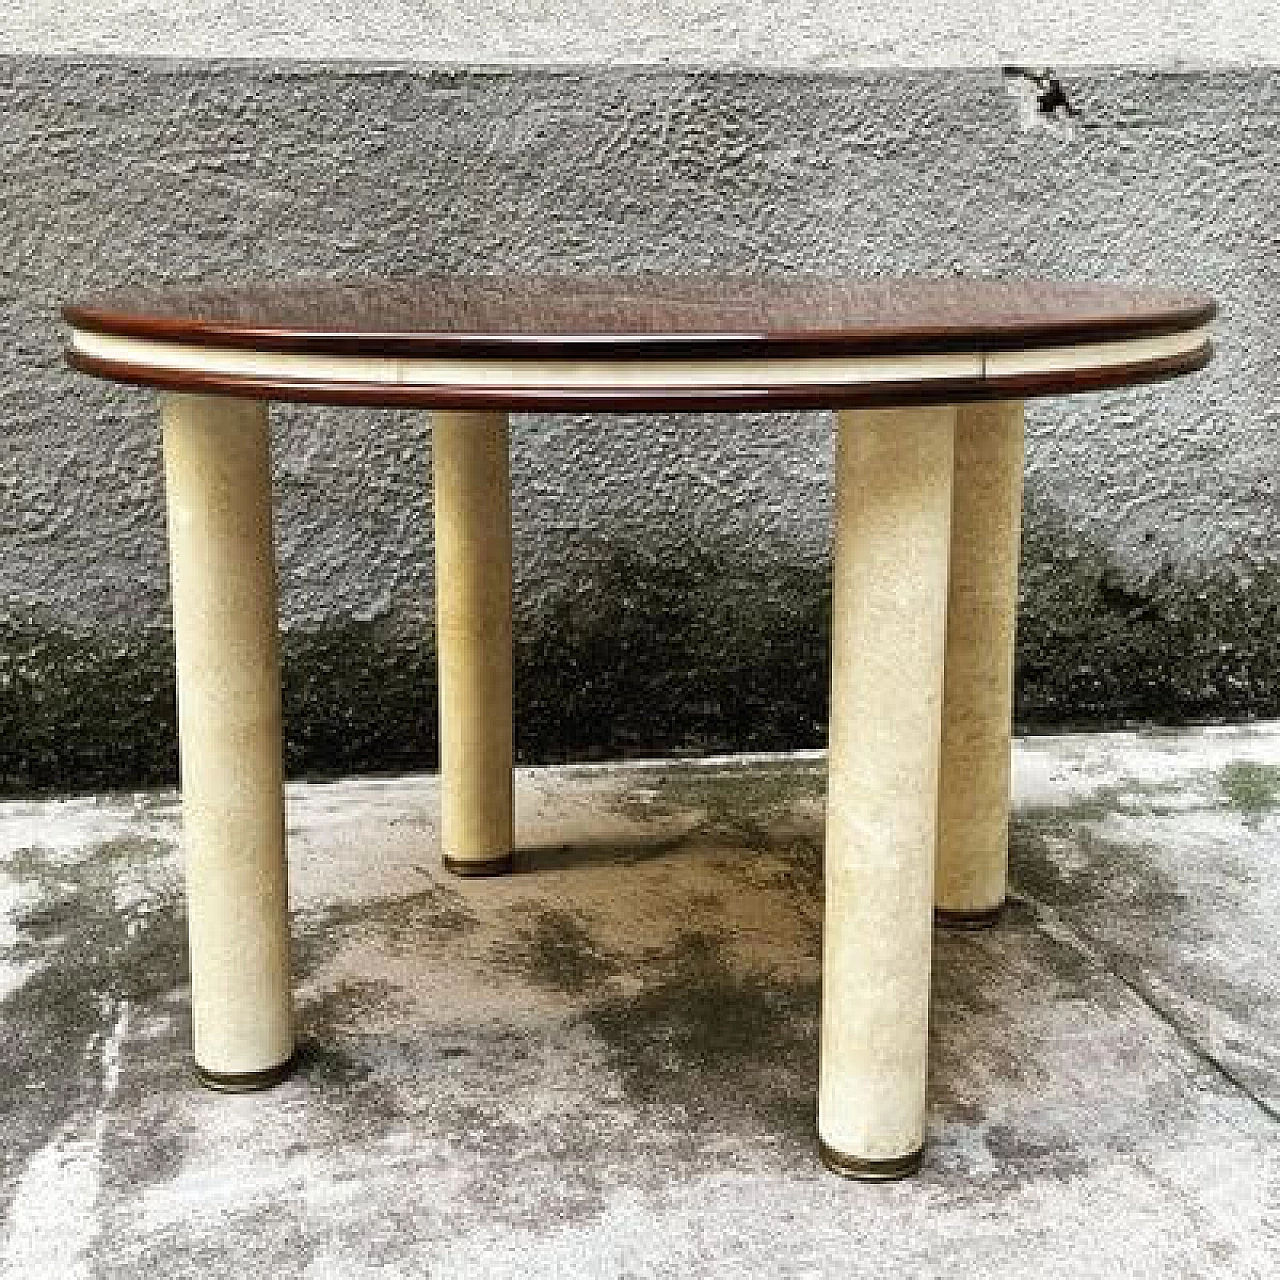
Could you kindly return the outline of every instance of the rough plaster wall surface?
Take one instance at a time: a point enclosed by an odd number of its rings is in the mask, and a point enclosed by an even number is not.
[[[220,57],[410,59],[440,63],[545,65],[664,62],[717,67],[737,65],[809,68],[984,66],[1030,59],[1087,64],[1273,64],[1280,59],[1280,7],[1272,0],[1177,0],[1137,4],[1062,4],[1060,0],[993,0],[945,5],[929,0],[898,0],[892,5],[855,0],[835,5],[818,0],[757,0],[745,5],[716,0],[554,0],[542,4],[496,5],[480,0],[252,0],[229,6],[218,0],[97,0],[88,19],[78,0],[20,0],[0,13],[0,51],[48,54],[79,52]]]
[[[1262,714],[1280,694],[1277,660],[1261,643],[1280,602],[1277,405],[1277,74],[1266,70],[1072,72],[1069,84],[1085,125],[1074,139],[1023,131],[996,70],[819,72],[491,69],[15,57],[0,63],[0,159],[7,187],[0,236],[0,359],[6,391],[0,446],[0,612],[37,639],[23,666],[39,668],[41,627],[138,634],[167,626],[165,551],[156,415],[149,395],[73,376],[60,365],[57,304],[85,290],[134,280],[182,282],[399,275],[425,271],[951,273],[1147,281],[1206,289],[1222,302],[1219,357],[1207,372],[1170,384],[1030,406],[1023,623],[1024,708],[1036,721],[1147,714]],[[830,506],[830,421],[823,413],[747,416],[517,417],[512,438],[517,604],[540,681],[570,658],[570,693],[630,662],[744,673],[805,666],[819,691]],[[387,625],[426,644],[431,595],[429,437],[424,414],[280,407],[275,413],[282,612],[286,629]],[[731,713],[710,694],[705,717],[732,746]],[[795,721],[812,742],[824,714],[819,694]],[[1218,649],[1249,648],[1232,669],[1205,674]],[[338,652],[333,674],[350,680],[353,656]],[[620,708],[577,707],[595,725]],[[687,741],[677,722],[654,747]]]
[[[1277,282],[1276,78],[1264,72],[1187,76],[1128,73],[1076,79],[1078,101],[1100,127],[1077,143],[1019,134],[998,79],[990,73],[776,76],[670,73],[455,73],[322,68],[33,62],[8,64],[0,145],[10,184],[2,251],[9,397],[1,474],[12,549],[3,566],[6,597],[61,615],[163,622],[166,601],[154,405],[148,395],[74,377],[60,365],[58,302],[114,282],[392,275],[426,271],[962,273],[1149,280],[1206,289],[1222,301],[1220,354],[1209,372],[1167,386],[1038,403],[1031,410],[1030,505],[1054,507],[1143,567],[1172,558],[1264,557],[1280,536],[1280,507],[1274,502],[1277,340],[1269,319]],[[525,604],[534,609],[574,541],[601,532],[686,543],[721,537],[762,561],[824,553],[829,519],[829,420],[816,415],[519,417],[514,441],[515,518]],[[376,614],[429,588],[425,415],[280,407],[278,456],[285,622]]]

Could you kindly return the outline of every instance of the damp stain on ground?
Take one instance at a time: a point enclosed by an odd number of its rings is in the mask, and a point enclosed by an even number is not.
[[[415,947],[425,939],[458,937],[477,927],[478,917],[461,892],[452,885],[431,880],[419,889],[399,895],[355,902],[334,901],[317,908],[295,912],[292,924],[293,956],[296,973],[310,974],[352,941],[371,941],[396,951]]]
[[[1233,762],[1210,774],[1192,766],[1163,788],[1167,796],[1150,805],[1153,787],[1126,783],[1104,786],[1078,803],[1015,814],[1010,831],[1010,891],[1012,903],[1050,917],[1043,928],[1064,942],[1056,970],[1066,962],[1095,971],[1095,1005],[1138,1000],[1150,1017],[1165,1025],[1209,1071],[1204,1088],[1223,1089],[1256,1105],[1261,1113],[1275,1114],[1263,1100],[1280,1065],[1280,1052],[1267,1046],[1270,997],[1266,965],[1213,966],[1197,958],[1200,947],[1219,947],[1224,919],[1240,920],[1241,894],[1252,898],[1259,890],[1256,856],[1251,862],[1224,825],[1217,840],[1205,834],[1224,811],[1239,814],[1255,832],[1276,802],[1280,770],[1266,763]],[[1205,856],[1211,856],[1213,881],[1205,882]],[[1189,840],[1184,820],[1197,822]]]
[[[621,970],[619,955],[596,939],[588,928],[589,921],[581,913],[563,908],[526,905],[513,913],[515,918],[508,936],[493,946],[492,959],[499,972],[513,969],[539,985],[578,998]]]
[[[633,1105],[677,1107],[693,1131],[704,1137],[728,1131],[758,1134],[784,1141],[794,1154],[802,1146],[807,1153],[812,1137],[819,986],[817,976],[796,979],[730,965],[722,939],[697,930],[681,934],[672,946],[647,952],[640,967],[648,977],[641,989],[594,1002],[581,1016],[608,1049],[609,1062]]]
[[[763,764],[754,768],[685,766],[668,769],[650,785],[639,784],[621,792],[615,803],[620,814],[643,823],[686,819],[688,825],[674,847],[702,845],[723,850],[722,865],[731,875],[761,889],[782,889],[797,903],[811,902],[821,894],[824,809],[827,781],[825,760],[806,760],[781,766]]]
[[[607,841],[567,843],[514,850],[512,869],[515,874],[535,874],[577,868],[636,865],[659,860],[682,849],[688,838],[686,833],[633,840],[611,839]]]
[[[650,787],[641,786],[621,795],[618,804],[620,811],[641,821],[700,813],[708,830],[728,836],[754,836],[759,844],[772,845],[775,839],[771,825],[778,820],[797,813],[809,817],[825,800],[827,780],[825,761],[808,761],[783,767],[764,765],[756,768],[677,766],[664,770]]]
[[[1058,811],[1015,815],[1010,824],[1010,890],[1059,910],[1090,912],[1106,902],[1111,910],[1173,923],[1189,919],[1187,894],[1176,878],[1162,868],[1157,849],[1105,835],[1088,805],[1078,812]]]
[[[41,848],[24,848],[6,860],[6,872],[30,892],[30,905],[18,908],[14,920],[16,939],[7,958],[32,968],[28,976],[0,1002],[0,1019],[6,1030],[0,1041],[0,1113],[9,1117],[0,1154],[0,1212],[5,1208],[19,1174],[33,1153],[50,1142],[71,1116],[90,1115],[104,1103],[101,1049],[124,1008],[161,1014],[186,977],[185,920],[179,890],[160,859],[171,851],[160,841],[113,839],[70,861]],[[131,881],[145,882],[148,891],[130,904],[119,901],[118,886]],[[166,1165],[170,1157],[162,1148],[156,1158]]]
[[[31,1155],[104,1102],[100,1048],[124,1002],[132,1009],[104,1134],[99,1212],[119,1241],[132,1233],[152,1204],[187,1195],[236,1115],[258,1118],[242,1137],[266,1181],[245,1187],[220,1224],[157,1225],[101,1262],[103,1274],[124,1274],[124,1259],[217,1257],[227,1220],[264,1232],[250,1200],[271,1194],[301,1256],[309,1246],[302,1212],[307,1178],[332,1189],[337,1231],[370,1244],[365,1256],[395,1265],[442,1242],[509,1228],[537,1239],[563,1230],[596,1230],[619,1204],[670,1205],[706,1175],[766,1179],[782,1198],[831,1192],[813,1162],[821,978],[813,932],[820,918],[824,764],[808,759],[780,766],[639,768],[585,788],[610,832],[624,816],[680,828],[664,863],[555,865],[493,882],[457,882],[401,853],[404,892],[364,899],[316,900],[293,917],[300,1066],[286,1085],[247,1102],[200,1092],[189,1077],[184,924],[172,844],[142,837],[101,842],[72,856],[29,847],[6,861],[7,874],[26,885],[7,956],[33,967],[0,1008],[5,1026],[26,1026],[26,1047],[0,1037],[0,1105],[18,1116],[15,1141],[0,1156],[0,1213]],[[1266,988],[1180,964],[1181,947],[1208,937],[1213,912],[1195,898],[1157,834],[1189,811],[1241,833],[1235,813],[1267,811],[1269,780],[1248,779],[1242,800],[1227,802],[1228,769],[1183,788],[1122,778],[1066,805],[1018,812],[1011,833],[1014,895],[997,930],[935,936],[930,1058],[930,1165],[915,1188],[949,1213],[969,1212],[1022,1189],[1076,1186],[1135,1151],[1196,1138],[1203,1113],[1234,1101],[1231,1089],[1158,1033],[1129,993],[1163,974],[1248,1031]],[[1078,1058],[1100,1044],[1134,1092],[1094,1085]],[[1114,1107],[1113,1133],[1089,1118],[1093,1107]],[[324,856],[316,827],[308,834],[309,859]],[[415,1194],[435,1179],[440,1196]]]
[[[386,979],[345,979],[299,1000],[295,1012],[297,1068],[309,1085],[322,1089],[333,1089],[343,1094],[369,1081],[373,1067],[350,1041],[352,1028],[385,1011],[396,1002],[398,989]]]

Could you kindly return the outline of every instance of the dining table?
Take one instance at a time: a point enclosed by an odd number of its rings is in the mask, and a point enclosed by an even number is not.
[[[1006,898],[1014,653],[1024,457],[1024,402],[1101,391],[1193,373],[1210,361],[1214,300],[1196,291],[1140,284],[981,278],[431,275],[401,280],[296,280],[187,287],[123,285],[66,305],[67,360],[75,370],[159,393],[175,648],[194,1068],[206,1086],[250,1090],[282,1082],[295,1065],[269,406],[281,401],[430,411],[440,732],[440,856],[460,876],[507,874],[518,838],[513,818],[511,415],[569,412],[605,432],[610,414],[738,414],[829,409],[834,431],[831,646],[817,1129],[821,1161],[845,1177],[891,1180],[919,1169],[924,1148],[932,928],[992,926]]]

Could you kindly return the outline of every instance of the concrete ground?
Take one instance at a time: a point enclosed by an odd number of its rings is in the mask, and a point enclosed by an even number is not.
[[[822,1171],[813,1152],[824,761],[814,756],[524,771],[518,776],[519,875],[460,882],[436,864],[438,785],[430,776],[289,786],[301,1070],[266,1094],[223,1097],[197,1088],[189,1072],[178,800],[172,792],[0,804],[0,1273],[7,1277],[315,1277],[699,1276],[1264,1277],[1280,1272],[1280,725],[1196,732],[1044,737],[1017,744],[1012,909],[994,932],[936,935],[928,1163],[917,1179],[883,1186],[848,1183]]]

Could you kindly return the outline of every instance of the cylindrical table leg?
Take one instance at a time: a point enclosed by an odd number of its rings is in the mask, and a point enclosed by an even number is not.
[[[828,1167],[849,1177],[881,1179],[904,1176],[919,1167],[923,1146],[936,818],[955,410],[933,408],[842,412],[838,420],[834,554],[829,775],[827,804],[820,1080],[818,1122],[821,1155]]]
[[[957,412],[952,519],[952,547],[947,630],[935,909],[937,922],[953,927],[974,928],[994,923],[1006,895],[1014,641],[1016,619],[1023,466],[1023,406],[1019,400],[963,406]]]
[[[441,838],[444,866],[460,875],[488,875],[510,871],[513,845],[512,718],[511,523],[508,420],[503,412],[433,412],[432,417],[436,575],[436,603],[440,726]]]
[[[276,586],[272,528],[269,424],[266,404],[224,397],[166,394],[161,401],[177,674],[185,863],[188,893],[192,1023],[197,1075],[211,1087],[234,1090],[264,1087],[285,1078],[293,1053]]]

